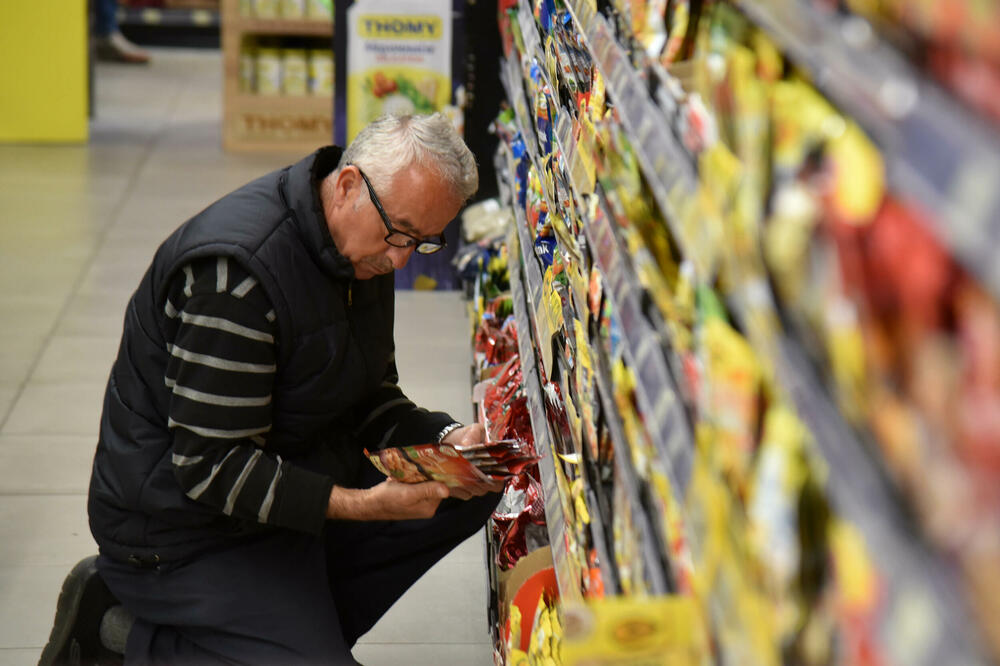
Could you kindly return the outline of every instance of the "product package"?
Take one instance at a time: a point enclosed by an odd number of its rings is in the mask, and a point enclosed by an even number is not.
[[[365,449],[365,454],[378,469],[388,477],[406,483],[417,483],[427,481],[440,481],[451,488],[464,489],[477,489],[497,481],[504,481],[515,476],[538,459],[530,445],[517,439],[485,443],[469,447],[439,443],[382,449],[372,452]]]

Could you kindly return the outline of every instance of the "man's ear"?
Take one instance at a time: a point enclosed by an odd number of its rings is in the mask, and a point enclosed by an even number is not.
[[[334,199],[337,205],[343,205],[350,204],[356,208],[361,197],[363,186],[363,182],[357,167],[352,165],[346,165],[340,169],[335,176],[334,189]]]

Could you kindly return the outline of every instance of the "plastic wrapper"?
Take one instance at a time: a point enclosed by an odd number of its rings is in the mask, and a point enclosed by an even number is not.
[[[477,330],[474,344],[474,348],[477,355],[481,355],[487,366],[494,366],[502,364],[508,361],[518,353],[516,325],[512,316],[501,321],[493,313],[486,313]]]
[[[522,557],[533,550],[547,544],[547,535],[545,528],[544,500],[540,484],[533,475],[525,473],[516,477],[509,483],[492,517],[492,530],[497,545],[496,563],[502,571],[509,569]]]
[[[413,446],[388,448],[371,452],[365,449],[365,454],[376,468],[388,477],[404,483],[418,483],[428,481],[436,481],[444,483],[450,488],[477,488],[492,481],[491,476],[480,471],[473,462],[466,459],[452,446],[445,444],[424,444]]]
[[[371,452],[366,449],[365,453],[376,468],[388,477],[406,483],[418,483],[426,481],[438,481],[446,484],[450,488],[475,489],[495,481],[512,479],[538,460],[531,444],[520,440],[502,440],[470,446],[458,446],[441,443],[434,443],[411,446],[387,448]]]

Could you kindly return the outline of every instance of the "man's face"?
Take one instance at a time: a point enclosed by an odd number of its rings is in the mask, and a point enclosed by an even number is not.
[[[339,205],[327,216],[331,234],[341,254],[353,263],[356,279],[367,279],[404,267],[414,251],[414,247],[399,248],[388,244],[385,240],[388,231],[356,166],[345,166],[337,176],[337,194]],[[449,222],[457,216],[462,204],[436,173],[415,165],[395,175],[390,188],[374,189],[393,228],[418,238],[431,238],[442,233]]]

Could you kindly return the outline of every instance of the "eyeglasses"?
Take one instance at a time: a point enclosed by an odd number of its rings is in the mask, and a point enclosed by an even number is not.
[[[443,234],[428,238],[420,238],[394,228],[387,215],[368,178],[360,168],[354,165],[366,184],[371,200],[378,212],[388,233],[383,240],[391,246],[402,248],[415,247],[416,252],[423,254],[433,254],[443,249],[447,245]]]

